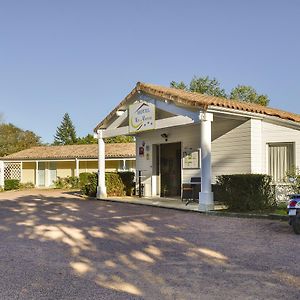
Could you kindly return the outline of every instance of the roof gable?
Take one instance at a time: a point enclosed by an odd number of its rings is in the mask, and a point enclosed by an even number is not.
[[[287,112],[280,110],[267,107],[256,104],[227,99],[218,97],[210,96],[204,94],[189,92],[183,90],[138,82],[136,86],[124,99],[105,119],[96,126],[95,131],[99,130],[114,117],[117,111],[129,104],[133,97],[137,94],[141,92],[145,93],[151,96],[157,97],[177,104],[205,110],[211,107],[218,107],[241,111],[242,112],[247,112],[254,113],[276,117],[286,120],[297,122],[300,122],[300,115]]]

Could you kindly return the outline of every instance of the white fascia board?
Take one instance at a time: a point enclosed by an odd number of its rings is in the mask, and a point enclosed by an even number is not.
[[[121,135],[128,135],[129,133],[129,126],[123,126],[125,127],[121,127],[113,129],[106,129],[102,131],[102,138],[106,138],[113,137]]]
[[[118,111],[116,114],[118,116],[116,120],[111,123],[106,129],[107,130],[115,129],[119,127],[125,120],[128,116],[128,110],[124,111],[123,110],[121,115],[118,115]]]
[[[282,119],[278,117],[272,116],[256,113],[243,111],[232,109],[220,107],[212,107],[210,106],[207,111],[210,112],[220,113],[220,114],[236,116],[244,117],[248,117],[253,119],[257,119],[269,122],[278,125],[288,127],[293,129],[300,130],[300,123],[295,122],[293,121]]]

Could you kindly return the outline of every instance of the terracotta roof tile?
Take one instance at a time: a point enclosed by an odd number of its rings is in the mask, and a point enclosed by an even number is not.
[[[98,144],[91,144],[89,145],[76,145],[54,146],[45,146],[35,147],[18,152],[4,157],[0,158],[2,160],[23,160],[48,159],[73,159],[77,158],[96,159],[98,156]],[[106,158],[116,158],[135,157],[135,143],[120,143],[116,144],[106,144]]]
[[[143,92],[149,95],[161,98],[166,99],[173,102],[194,107],[198,107],[202,109],[206,109],[209,107],[220,107],[254,113],[277,117],[279,118],[296,122],[300,122],[300,115],[292,113],[287,112],[280,110],[267,107],[256,104],[244,102],[217,97],[209,96],[204,94],[189,92],[183,90],[172,88],[165,87],[157,85],[142,83],[138,82],[136,86],[116,108],[95,128],[95,131],[103,126],[107,122],[109,121],[116,112],[118,110],[125,105],[134,94],[138,92]]]

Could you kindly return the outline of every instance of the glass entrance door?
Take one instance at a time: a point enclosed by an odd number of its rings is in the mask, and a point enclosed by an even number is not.
[[[44,187],[45,185],[45,162],[38,162],[38,186],[40,187]]]
[[[160,164],[161,186],[161,196],[164,197],[180,196],[181,192],[181,143],[171,143],[167,144],[160,144]]]

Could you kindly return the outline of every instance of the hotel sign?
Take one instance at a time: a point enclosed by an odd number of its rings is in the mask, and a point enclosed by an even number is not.
[[[135,133],[150,130],[155,129],[155,107],[153,104],[145,102],[138,102],[129,106],[129,132],[131,133]]]

